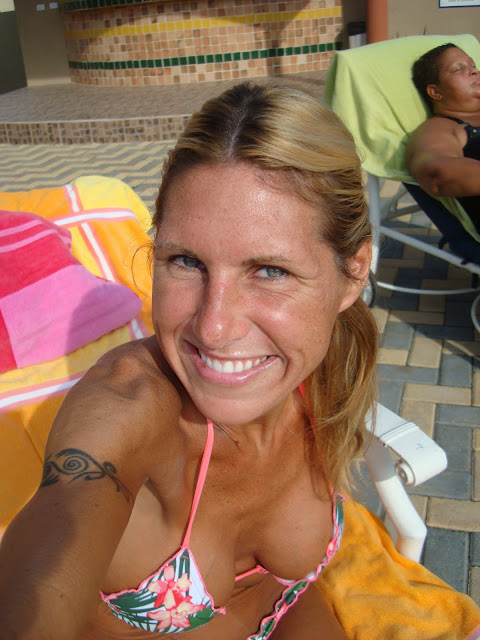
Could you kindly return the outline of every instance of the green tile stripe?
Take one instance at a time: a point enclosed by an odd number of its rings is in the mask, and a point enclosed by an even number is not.
[[[92,70],[113,70],[155,68],[164,68],[191,65],[199,65],[211,63],[219,63],[246,60],[265,59],[279,57],[286,57],[296,55],[321,53],[341,49],[341,42],[326,43],[282,48],[273,48],[239,52],[235,52],[201,55],[151,59],[96,62],[69,61],[69,67],[73,69]]]
[[[155,0],[74,0],[60,3],[61,10],[66,12],[73,11],[119,6],[136,4],[148,2],[152,2]]]

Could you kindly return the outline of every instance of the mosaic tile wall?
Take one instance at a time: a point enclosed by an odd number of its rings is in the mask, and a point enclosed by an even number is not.
[[[177,3],[161,2],[139,4],[132,0],[125,0],[125,4],[119,7],[67,12],[63,14],[68,58],[73,82],[109,86],[161,85],[237,79],[260,76],[325,70],[335,50],[340,47],[340,33],[342,29],[342,0],[317,0],[288,2],[251,0],[203,0]]]
[[[184,129],[190,116],[185,115],[130,119],[57,121],[58,122],[32,122],[0,123],[0,144],[64,144],[157,141],[170,141],[176,139]]]

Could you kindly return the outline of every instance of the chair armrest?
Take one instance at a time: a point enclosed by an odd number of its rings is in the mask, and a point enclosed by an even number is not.
[[[414,423],[406,421],[392,411],[377,403],[375,424],[373,428],[371,415],[366,423],[370,430],[374,429],[374,434],[384,446],[390,448],[400,459],[395,465],[397,475],[404,485],[411,487],[418,485],[441,473],[447,466],[447,457],[444,450],[440,447]]]
[[[365,454],[365,461],[372,481],[384,507],[397,533],[396,549],[403,555],[415,561],[420,561],[427,530],[425,524],[416,511],[403,485],[412,486],[422,483],[438,474],[446,468],[447,460],[445,452],[415,424],[405,420],[381,404],[377,404],[375,420],[369,415],[366,426],[375,435]],[[394,465],[391,455],[391,450],[400,458]]]
[[[365,454],[365,460],[369,474],[379,497],[396,531],[396,548],[398,552],[416,562],[420,561],[427,532],[426,526],[414,507],[404,487],[397,474],[389,451],[378,438],[373,438]]]

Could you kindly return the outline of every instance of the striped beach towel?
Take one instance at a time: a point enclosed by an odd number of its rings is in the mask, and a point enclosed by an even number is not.
[[[89,272],[71,253],[71,234],[69,230],[32,213],[0,211],[0,373],[19,367],[23,367],[58,358],[75,350],[130,321],[141,310],[141,300],[131,289],[117,282],[110,282]]]

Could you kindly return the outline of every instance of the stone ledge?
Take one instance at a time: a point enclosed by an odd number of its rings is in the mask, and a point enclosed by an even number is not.
[[[184,129],[191,114],[183,114],[175,116],[157,116],[149,118],[121,119],[107,120],[103,119],[75,121],[35,122],[0,122],[0,144],[74,144],[97,143],[114,143],[144,141],[174,141]]]

